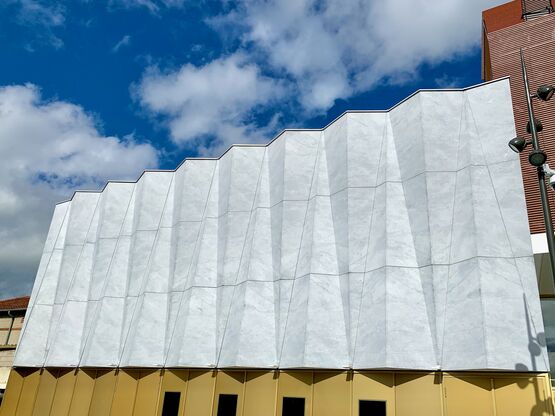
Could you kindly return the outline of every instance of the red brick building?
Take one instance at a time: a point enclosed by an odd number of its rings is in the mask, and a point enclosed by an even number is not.
[[[528,118],[527,107],[521,70],[520,49],[524,54],[531,92],[535,92],[538,87],[543,84],[555,85],[555,16],[552,0],[515,0],[483,12],[482,55],[482,78],[488,80],[509,76],[517,135],[526,138],[531,138],[526,129]],[[555,376],[555,290],[552,279],[551,269],[547,254],[547,245],[536,169],[528,163],[528,149],[521,153],[521,165],[534,255],[538,277],[541,301],[553,383]],[[548,154],[548,162],[555,168],[555,100],[547,101],[533,100],[535,117],[542,122],[544,130],[539,133],[540,146]],[[555,220],[555,193],[550,189],[548,195],[552,214]]]
[[[541,84],[555,84],[555,14],[550,0],[515,0],[483,12],[482,77],[487,80],[510,76],[510,80],[517,135],[524,137],[530,137],[526,132],[526,125],[528,118],[519,55],[521,47],[525,57],[531,91],[535,91]],[[521,162],[530,227],[535,254],[546,252],[545,231],[536,170],[527,162],[528,152],[524,151],[521,155]],[[535,117],[542,121],[544,129],[539,135],[540,145],[548,155],[548,163],[555,167],[555,100],[545,102],[534,100]],[[542,292],[554,294],[553,285],[550,279],[541,279]],[[550,275],[544,268],[550,266],[545,256],[537,256],[539,269],[544,269],[542,275]],[[549,191],[551,213],[555,215],[555,192]]]

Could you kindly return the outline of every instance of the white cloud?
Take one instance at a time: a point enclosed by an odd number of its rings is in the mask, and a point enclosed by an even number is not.
[[[458,88],[465,87],[464,83],[464,79],[462,77],[452,76],[451,76],[447,74],[443,74],[443,75],[434,79],[435,84],[440,88]]]
[[[242,27],[242,40],[245,48],[256,51],[252,59],[265,59],[274,70],[284,71],[293,78],[301,94],[300,101],[307,111],[324,111],[330,108],[337,98],[347,98],[353,94],[371,89],[378,81],[385,80],[393,83],[404,82],[415,76],[421,64],[442,62],[469,52],[479,44],[480,37],[481,11],[504,2],[504,0],[444,0],[440,2],[425,0],[389,0],[385,1],[347,0],[243,0],[238,7],[226,15],[210,20],[212,25],[222,31],[224,37]]]
[[[178,145],[197,146],[201,154],[216,154],[233,143],[259,142],[265,140],[269,132],[273,131],[277,119],[275,116],[268,125],[260,127],[253,122],[253,115],[261,108],[266,108],[282,96],[285,92],[281,82],[262,75],[259,68],[256,64],[246,62],[243,55],[237,54],[215,60],[204,66],[184,65],[176,72],[162,73],[158,68],[151,68],[145,75],[135,90],[138,100],[151,114],[160,115],[169,129],[171,137]],[[215,141],[207,140],[216,137]]]
[[[113,46],[112,51],[112,53],[117,53],[122,47],[127,46],[131,43],[131,36],[129,35],[125,35]]]
[[[20,4],[19,17],[20,20],[27,23],[41,25],[47,27],[52,27],[61,26],[65,23],[64,9],[62,5],[54,3],[35,0],[20,0],[15,2]]]
[[[21,25],[26,26],[35,30],[35,35],[33,41],[24,46],[27,51],[32,52],[35,50],[33,44],[46,44],[58,49],[62,48],[64,44],[63,40],[54,34],[54,29],[63,26],[65,22],[65,9],[60,3],[49,2],[38,0],[6,0],[3,5],[15,5],[17,10],[16,21]]]
[[[156,167],[158,163],[157,151],[150,145],[137,143],[132,137],[123,138],[107,137],[100,133],[93,119],[79,106],[62,101],[42,101],[39,89],[33,85],[0,87],[0,152],[2,159],[0,166],[0,274],[0,292],[3,297],[25,293],[29,294],[55,202],[69,198],[75,189],[99,189],[107,179],[136,179],[143,169]]]
[[[151,67],[135,90],[140,103],[154,116],[158,116],[169,129],[172,139],[179,144],[198,146],[199,152],[215,154],[235,142],[249,142],[267,140],[278,127],[279,115],[267,127],[255,124],[256,112],[275,108],[278,102],[288,108],[301,109],[299,118],[306,118],[328,111],[335,102],[372,89],[379,83],[402,84],[415,79],[422,64],[432,65],[459,57],[476,49],[481,38],[481,11],[505,0],[445,0],[438,2],[423,0],[241,0],[224,14],[207,20],[231,44],[237,39],[240,46],[231,56],[219,58],[201,67],[185,64],[176,72],[163,73]],[[446,85],[447,80],[438,79],[438,84]]]
[[[157,14],[162,7],[169,8],[178,8],[183,7],[186,0],[110,0],[108,4],[112,7],[135,8],[145,8],[153,14]]]

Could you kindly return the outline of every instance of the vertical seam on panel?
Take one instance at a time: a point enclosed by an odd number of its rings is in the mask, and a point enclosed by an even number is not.
[[[247,371],[243,371],[243,378],[242,401],[241,411],[240,416],[242,416],[244,415],[244,411],[246,398],[246,391],[247,375]]]
[[[75,379],[73,385],[72,391],[71,391],[68,409],[67,415],[69,415],[71,411],[71,407],[77,386],[78,376],[80,370],[77,368],[73,369],[72,370],[72,371],[74,374]]]
[[[353,416],[353,399],[354,401],[353,392],[354,373],[352,369],[351,368],[348,372],[349,376],[349,416]]]
[[[289,317],[291,305],[294,293],[295,283],[297,280],[297,270],[302,248],[304,235],[310,202],[310,195],[311,193],[317,166],[320,147],[323,140],[322,132],[319,133],[316,149],[315,159],[312,172],[311,181],[309,188],[308,197],[306,201],[306,207],[300,239],[299,250],[296,261],[291,288],[291,292],[289,298],[288,306],[283,333],[283,337],[279,354],[279,358],[278,365],[280,365],[282,360],[283,350],[285,344],[285,340],[287,332],[287,325],[289,321]],[[302,361],[305,362],[305,346],[303,349]],[[306,323],[305,325],[305,338],[306,336]],[[310,272],[307,278],[310,279]],[[285,161],[285,154],[284,159]]]
[[[118,248],[121,237],[121,233],[132,201],[137,187],[134,186],[130,196],[118,235],[110,260],[104,281],[98,300],[91,300],[91,285],[93,280],[94,264],[91,268],[91,272],[87,297],[87,310],[85,314],[85,322],[84,327],[86,324],[88,310],[91,301],[96,303],[94,309],[91,313],[93,316],[90,327],[88,329],[87,333],[84,337],[82,336],[80,348],[80,354],[77,366],[80,366],[88,346],[89,338],[93,332],[93,329],[96,328],[95,323],[96,319],[100,313],[101,302],[107,285],[109,275],[112,265],[113,259]],[[93,262],[94,260],[94,256],[98,249],[98,242],[96,242],[93,254]],[[121,339],[121,332],[120,334],[120,341]]]
[[[378,188],[377,184],[379,176],[380,168],[382,161],[383,147],[387,137],[387,129],[389,116],[388,112],[384,117],[384,124],[382,134],[382,140],[380,146],[380,153],[376,170],[375,179],[375,185],[373,188],[373,194],[368,233],[366,241],[366,249],[364,267],[362,275],[361,296],[360,296],[356,330],[352,357],[351,362],[351,369],[354,365],[356,354],[356,350],[360,325],[360,320],[362,308],[368,263],[370,238],[372,231],[372,227],[374,220],[374,211],[377,192]],[[353,381],[354,379],[354,373],[353,375]]]
[[[438,376],[440,378],[439,393],[440,412],[440,416],[445,414],[444,388],[445,390],[443,372],[435,372],[434,377]]]
[[[187,375],[185,384],[183,404],[182,407],[180,404],[180,407],[178,411],[178,416],[184,416],[185,414],[186,403],[188,396],[189,379],[191,371],[189,370],[185,370],[187,371]]]
[[[492,398],[492,408],[493,406],[492,412],[493,416],[496,416],[497,414],[496,404],[495,389],[495,385],[493,377],[490,377],[491,394]]]
[[[393,375],[393,401],[394,415],[398,414],[397,413],[397,383],[397,373],[394,372]]]
[[[132,330],[136,313],[140,303],[140,297],[142,296],[144,304],[145,294],[145,288],[147,284],[149,274],[151,271],[153,252],[155,251],[159,237],[162,220],[168,199],[169,193],[175,177],[175,171],[171,177],[168,186],[157,227],[155,231],[155,236],[150,250],[148,256],[146,268],[143,275],[141,284],[129,323],[129,327],[121,345],[121,355],[118,359],[118,366],[122,366],[120,365],[126,354],[127,344],[128,338]]]
[[[98,370],[94,370],[93,384],[93,388],[92,389],[86,414],[89,415],[92,403],[92,400],[94,396],[94,392],[96,388]]]
[[[58,379],[58,374],[62,373],[61,372],[60,369],[56,369],[56,374],[55,378],[54,389],[50,403],[49,410],[48,414],[50,415],[52,412],[52,408],[54,403],[55,395],[59,378]]]
[[[168,342],[168,348],[165,357],[163,367],[166,367],[169,355],[171,354],[171,350],[176,329],[182,306],[184,296],[187,289],[187,285],[190,278],[190,274],[193,269],[193,264],[195,261],[195,252],[197,255],[196,263],[198,263],[198,247],[200,247],[201,231],[203,231],[206,225],[206,213],[210,198],[213,190],[214,178],[216,174],[216,168],[219,167],[217,160],[213,165],[212,174],[210,183],[206,199],[200,221],[191,257],[191,260],[188,267],[185,283],[182,290],[176,313],[173,327],[171,331],[170,338]],[[179,362],[179,355],[178,353],[176,361]],[[189,373],[186,380],[189,381]]]
[[[71,279],[68,285],[67,290],[58,319],[53,335],[52,343],[55,343],[59,332],[63,315],[70,300],[69,297],[72,286],[75,280],[80,263],[82,255],[85,249],[87,242],[87,237],[94,221],[94,217],[99,207],[100,202],[102,198],[102,194],[100,194],[97,199],[87,230],[81,249],[79,253]],[[48,340],[45,350],[45,358],[44,363],[48,363],[50,352],[50,348],[48,348]],[[63,258],[62,256],[59,272],[61,272]],[[81,346],[80,344],[78,354],[81,355]],[[60,281],[60,273],[58,273],[58,285]],[[56,293],[54,296],[54,306],[56,303]],[[77,366],[81,360],[78,358]],[[69,229],[69,217],[68,219],[68,231]],[[86,313],[85,315],[85,321],[86,319]]]
[[[155,414],[158,414],[158,410],[160,409],[160,399],[162,391],[163,378],[165,377],[165,369],[162,368],[161,370],[156,370],[159,371],[158,378],[158,385],[157,390],[156,401]]]
[[[115,370],[116,376],[116,381],[114,385],[113,391],[114,391],[112,400],[110,404],[109,415],[112,415],[112,409],[114,404],[115,396],[116,398],[115,394],[120,383],[120,370],[118,369]],[[133,402],[132,409],[133,411],[134,405],[134,404]],[[136,399],[136,395],[134,398],[134,402]]]
[[[443,309],[443,318],[441,343],[440,360],[439,364],[441,369],[444,367],[445,334],[446,333],[447,311],[447,305],[451,272],[451,265],[453,250],[454,221],[455,217],[457,196],[458,170],[455,174],[455,181],[453,193],[453,203],[451,217],[450,237],[448,265],[447,268],[447,280],[445,286],[445,293]],[[458,168],[461,138],[462,124],[466,106],[466,98],[465,94],[462,94],[461,101],[461,109],[458,133],[456,160],[456,167]]]
[[[309,416],[313,416],[314,400],[314,391],[315,375],[315,371],[311,371],[312,380],[311,387],[310,407],[310,411]]]
[[[38,396],[38,392],[40,387],[40,383],[42,376],[43,370],[44,372],[44,367],[43,367],[38,370],[39,372],[39,379],[37,385],[37,386],[34,392],[32,401],[33,403],[32,408],[34,413],[35,404],[36,406],[36,401]],[[19,408],[19,404],[18,402],[18,406]]]
[[[430,333],[431,340],[437,367],[442,368],[439,359],[438,330],[437,325],[437,320],[436,289],[434,283],[434,267],[432,243],[432,235],[430,221],[430,195],[428,185],[428,173],[433,173],[428,171],[427,164],[426,153],[424,150],[424,176],[426,206],[425,210],[426,214],[429,246],[431,281],[433,316],[430,316],[429,308],[422,279],[422,268],[427,267],[419,264],[417,253],[415,235],[412,231],[412,223],[410,220],[410,214],[407,206],[407,214],[415,248],[415,258],[418,268],[418,273],[423,296]],[[423,142],[424,140],[424,124],[423,111],[422,96],[421,93],[419,97],[420,105],[420,131]],[[401,181],[405,204],[407,204],[407,199],[405,193],[405,181]],[[464,99],[464,95],[460,93],[462,102]],[[434,330],[432,334],[432,324],[431,320],[433,320],[433,326]],[[459,167],[455,165],[455,170]]]
[[[537,335],[536,324],[532,318],[532,314],[529,305],[528,298],[523,281],[522,274],[516,262],[515,253],[510,238],[501,206],[495,187],[492,174],[489,165],[486,164],[486,167],[494,195],[496,201],[508,244],[513,258],[511,262],[514,266],[518,275],[521,288],[523,292],[525,305],[528,306],[525,313],[530,315],[530,319],[532,326]],[[475,129],[479,132],[474,113],[469,105]],[[542,356],[542,360],[545,366],[549,367],[548,363],[546,363],[544,354],[539,354]],[[482,140],[478,140],[482,149],[482,154],[485,154],[483,147]],[[486,354],[486,359],[487,361],[488,354]],[[525,319],[529,319],[527,315]],[[535,367],[533,370],[537,370]]]
[[[22,336],[23,330],[27,328],[27,323],[31,321],[31,318],[34,314],[36,306],[40,305],[38,302],[40,291],[44,282],[46,273],[47,271],[53,255],[56,250],[56,242],[57,242],[63,227],[64,220],[68,217],[68,223],[69,221],[69,212],[72,204],[68,204],[68,206],[61,221],[60,226],[56,235],[56,238],[53,243],[52,250],[50,254],[46,265],[44,269],[42,277],[36,292],[35,298],[33,299],[33,303],[30,308],[30,312],[29,317],[25,317],[24,321],[24,325],[20,333],[20,337]],[[42,361],[42,365],[44,365],[46,361],[47,356],[48,334],[46,336],[46,342],[44,348],[44,357]],[[19,349],[19,344],[22,344],[21,340],[16,347],[16,354]],[[55,299],[55,294],[54,296],[54,300],[52,305],[44,305],[47,306],[51,306],[53,311],[53,306]],[[19,405],[19,398],[18,400],[18,407]],[[59,276],[59,269],[58,274]],[[66,232],[67,235],[67,229]]]
[[[210,372],[213,376],[214,379],[212,387],[212,395],[211,399],[210,416],[214,416],[214,412],[215,408],[214,409],[216,390],[217,380],[219,371],[217,370],[211,370]]]
[[[547,373],[541,378],[543,378],[543,382],[545,391],[544,392],[546,404],[546,408],[548,415],[551,411],[552,414],[554,410],[553,395],[553,389],[551,381],[550,375],[551,374]]]
[[[225,324],[223,329],[221,341],[217,352],[216,365],[219,365],[220,359],[224,344],[227,327],[232,309],[236,291],[238,285],[238,281],[244,256],[245,248],[247,244],[248,234],[250,228],[256,226],[251,222],[256,220],[255,210],[256,198],[260,191],[260,187],[263,165],[267,151],[267,147],[265,147],[261,159],[259,167],[256,189],[254,193],[249,214],[249,220],[246,228],[238,264],[229,305],[225,319]],[[229,205],[229,198],[231,198],[231,177],[230,179],[227,211],[228,219],[230,214]],[[226,238],[226,242],[223,255],[223,263],[225,268],[225,249],[227,248],[228,242]],[[250,263],[247,266],[247,274],[245,282],[248,282],[248,273],[250,269]],[[218,319],[216,321],[216,334],[217,336]],[[245,293],[248,289],[248,285],[245,286]],[[223,288],[228,285],[222,285]],[[218,312],[216,312],[216,316],[218,317]],[[253,231],[253,239],[254,237],[254,230]]]
[[[132,414],[134,414],[136,402],[137,400],[137,396],[139,388],[139,384],[141,376],[140,372],[138,369],[136,373],[137,377],[134,390],[134,397],[132,405]]]
[[[277,413],[278,409],[279,389],[279,383],[281,371],[279,370],[275,370],[274,374],[277,375],[275,386],[275,391],[274,410],[274,416],[278,416]]]
[[[22,380],[21,387],[18,393],[16,402],[15,403],[14,409],[17,413],[17,408],[18,408],[21,397],[21,395],[23,391],[25,380],[26,377],[22,376]],[[0,411],[1,410],[4,408],[0,407]],[[11,371],[16,371],[15,369]],[[9,385],[9,381],[8,379],[8,383]],[[7,385],[6,387],[8,387]],[[4,413],[3,411],[2,413]],[[7,391],[7,388],[6,389]]]

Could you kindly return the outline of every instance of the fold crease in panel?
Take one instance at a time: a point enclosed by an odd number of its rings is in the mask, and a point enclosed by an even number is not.
[[[506,147],[507,138],[515,136],[508,79],[504,79],[463,90],[420,91],[389,110],[348,112],[321,130],[286,130],[267,145],[234,145],[218,159],[188,159],[174,171],[147,171],[134,183],[110,182],[102,192],[77,192],[72,199],[55,207],[15,361],[17,366],[174,367],[219,367],[442,370],[515,370],[521,364],[540,372],[548,369],[545,346],[531,361],[527,339],[544,339],[518,156]]]

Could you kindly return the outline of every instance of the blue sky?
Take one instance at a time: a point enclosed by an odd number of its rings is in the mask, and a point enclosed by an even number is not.
[[[357,1],[353,0],[245,0],[237,1],[167,0],[54,1],[26,0],[0,0],[0,151],[5,156],[0,183],[0,241],[4,249],[0,255],[0,297],[29,293],[34,277],[54,204],[69,197],[76,188],[98,189],[109,179],[134,179],[145,168],[174,169],[184,157],[202,155],[217,156],[232,143],[265,142],[287,127],[320,128],[348,109],[387,109],[419,88],[466,87],[480,82],[480,11],[504,2],[491,0],[445,0],[439,3],[420,0]]]

